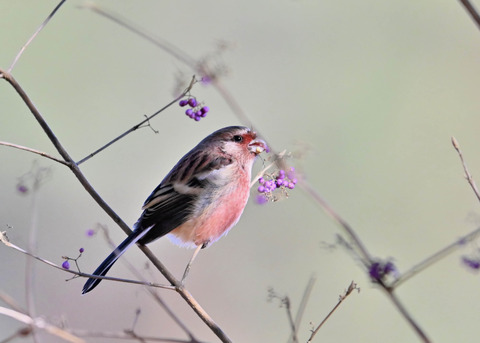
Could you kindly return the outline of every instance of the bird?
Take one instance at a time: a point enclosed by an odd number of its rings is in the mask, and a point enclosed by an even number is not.
[[[132,232],[100,265],[92,274],[96,276],[104,276],[123,253],[134,244],[146,245],[163,236],[167,235],[175,244],[196,249],[194,255],[187,266],[182,282],[185,278],[191,263],[200,249],[212,244],[227,233],[239,221],[249,197],[252,168],[256,157],[264,151],[269,151],[265,141],[257,137],[256,132],[244,126],[230,126],[218,130],[209,135],[181,158],[145,201],[142,208],[143,212],[135,224]],[[82,294],[88,293],[100,283],[101,279],[89,278],[82,289]]]

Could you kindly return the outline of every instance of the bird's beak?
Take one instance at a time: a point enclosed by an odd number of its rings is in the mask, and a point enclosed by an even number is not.
[[[249,151],[257,155],[263,152],[264,151],[268,150],[268,147],[265,141],[261,139],[257,138],[256,138],[249,143],[248,146]]]

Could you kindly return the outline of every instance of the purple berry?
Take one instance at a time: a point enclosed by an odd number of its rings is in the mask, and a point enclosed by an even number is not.
[[[188,100],[188,104],[192,107],[196,107],[197,105],[197,100],[195,98],[191,98]]]
[[[24,185],[21,184],[17,185],[17,191],[23,194],[24,194],[28,192],[28,188]]]
[[[191,109],[187,109],[185,112],[186,115],[192,118],[193,118],[194,114],[193,110]]]
[[[209,112],[209,107],[207,106],[203,106],[202,109],[203,112],[205,113]]]
[[[187,105],[188,104],[188,100],[183,99],[185,100],[180,100],[179,105],[179,106],[183,107]]]
[[[265,192],[265,187],[263,186],[259,186],[258,188],[258,192],[263,193]]]
[[[256,203],[260,205],[262,205],[268,202],[268,198],[264,195],[262,194],[258,194],[260,195],[257,195],[256,199]]]
[[[79,251],[81,253],[85,252],[84,251],[84,248],[80,248]]]
[[[65,260],[62,264],[62,268],[67,269],[67,270],[70,269],[70,265],[68,260]]]
[[[95,230],[91,229],[90,229],[86,231],[86,235],[89,237],[93,236],[94,234],[95,236]]]
[[[258,181],[259,183],[259,184],[263,185],[265,183],[265,179],[262,177],[260,177]]]

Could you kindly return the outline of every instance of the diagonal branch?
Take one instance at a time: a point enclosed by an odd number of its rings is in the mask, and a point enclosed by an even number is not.
[[[140,128],[144,124],[149,122],[149,120],[153,118],[166,109],[177,102],[187,94],[188,94],[196,81],[195,76],[193,76],[191,81],[188,87],[175,99],[156,112],[149,116],[146,116],[146,119],[137,124],[123,133],[106,144],[92,153],[88,155],[76,163],[78,166],[105,149],[116,142],[129,134],[134,131]]]
[[[480,16],[474,7],[472,3],[468,0],[459,0],[465,8],[470,15],[473,20],[479,29],[480,29]]]
[[[39,33],[48,23],[53,17],[60,7],[64,4],[66,0],[61,0],[50,14],[44,21],[37,29],[34,33],[21,49],[14,59],[14,60],[8,69],[8,73],[11,73],[15,65],[18,61],[28,46],[36,37]]]

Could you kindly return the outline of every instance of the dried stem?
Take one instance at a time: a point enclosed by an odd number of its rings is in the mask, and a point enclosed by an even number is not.
[[[64,161],[56,158],[44,152],[39,151],[35,149],[30,148],[8,142],[0,141],[0,145],[6,146],[14,148],[25,151],[31,152],[40,156],[45,157],[63,165],[68,166],[68,164]]]
[[[141,281],[105,276],[101,276],[90,274],[84,273],[80,271],[75,271],[68,269],[66,269],[50,261],[40,257],[33,253],[21,248],[14,244],[9,241],[6,235],[6,232],[0,232],[0,241],[8,247],[18,251],[30,257],[59,270],[72,274],[76,277],[92,278],[119,282],[126,283],[137,284],[146,286],[150,287],[167,289],[171,290],[175,290],[175,287],[168,285],[164,285],[151,282],[147,281]]]
[[[85,343],[85,341],[60,328],[59,328],[48,323],[42,318],[33,318],[23,313],[10,309],[4,307],[0,307],[0,314],[2,314],[29,325],[29,326],[43,330],[49,333],[69,342],[76,343]]]
[[[191,81],[189,85],[179,96],[162,108],[151,115],[146,117],[146,119],[137,124],[123,133],[92,153],[88,155],[75,164],[79,165],[86,161],[97,154],[124,137],[142,127],[144,124],[149,122],[149,120],[153,118],[166,109],[172,105],[176,103],[188,93],[189,93],[196,81],[195,76],[193,76]]]
[[[347,289],[344,293],[344,294],[340,295],[338,302],[317,327],[313,330],[311,335],[307,342],[307,343],[311,343],[313,339],[323,325],[337,309],[340,305],[353,291],[354,290],[359,290],[353,280]]]
[[[475,194],[478,200],[480,201],[480,193],[474,180],[468,169],[458,142],[455,138],[456,137],[452,137],[451,140],[454,147],[458,154],[460,159],[465,173],[465,177]]]
[[[480,235],[480,227],[464,236],[428,257],[404,273],[398,278],[394,282],[390,287],[395,288],[433,264],[439,261],[445,257],[449,255],[462,246],[466,243],[473,240]]]
[[[53,17],[60,7],[64,4],[66,0],[61,0],[50,14],[44,21],[37,29],[34,33],[21,49],[14,59],[14,60],[8,69],[8,73],[11,73],[15,65],[18,61],[26,49],[36,37],[39,33],[48,23]]]
[[[472,18],[479,29],[480,29],[480,16],[470,1],[466,0],[459,0],[460,2],[465,8]]]

